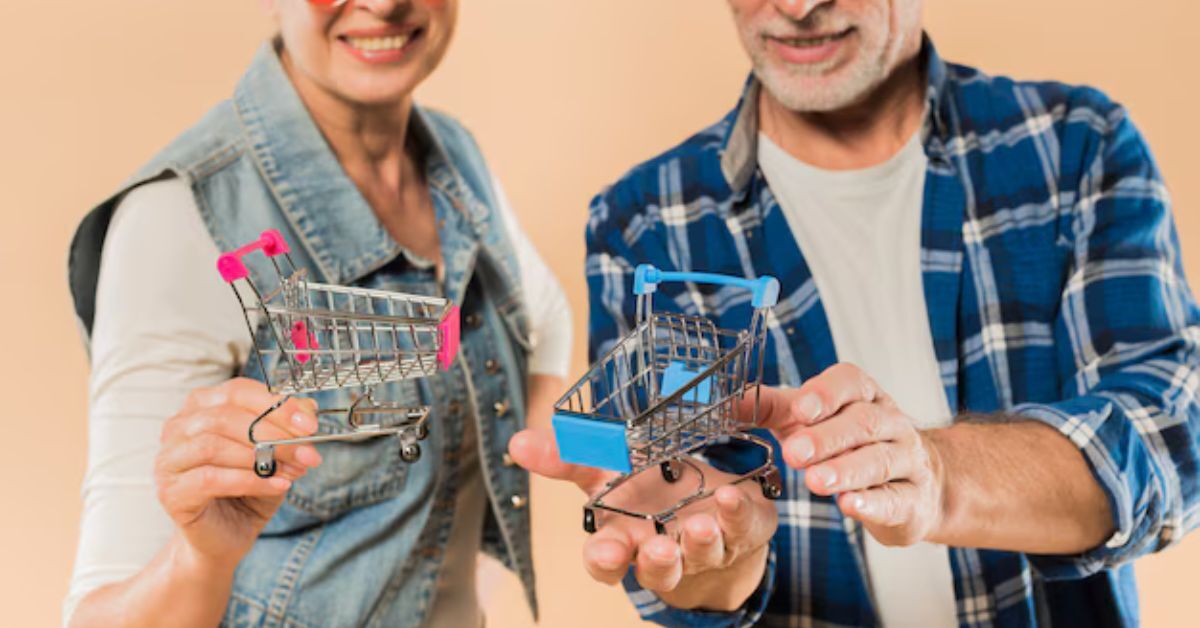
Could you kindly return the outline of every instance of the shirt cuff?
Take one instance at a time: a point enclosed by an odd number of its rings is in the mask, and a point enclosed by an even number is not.
[[[1083,578],[1141,555],[1154,548],[1159,540],[1161,497],[1151,461],[1133,423],[1115,415],[1119,411],[1112,402],[1101,397],[1085,396],[1054,404],[1022,404],[1011,409],[1009,413],[1053,427],[1066,437],[1081,451],[1093,475],[1105,494],[1113,517],[1114,532],[1104,543],[1082,553],[1065,555],[1027,555],[1032,565],[1048,580]]]
[[[642,619],[666,626],[679,627],[744,627],[756,625],[762,618],[773,590],[776,566],[776,551],[774,539],[771,539],[768,550],[768,558],[762,581],[741,608],[731,611],[684,610],[668,606],[662,599],[653,592],[642,588],[638,583],[632,567],[622,581],[628,595]]]

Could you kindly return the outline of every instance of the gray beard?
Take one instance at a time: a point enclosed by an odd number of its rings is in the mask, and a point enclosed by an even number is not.
[[[841,71],[845,73],[833,86],[813,88],[800,86],[796,80],[811,76],[818,76],[827,68],[819,67],[813,68],[811,72],[799,71],[790,72],[769,67],[756,55],[753,66],[755,75],[766,90],[783,106],[790,111],[806,113],[835,111],[860,102],[886,79],[887,73],[886,64],[882,55],[874,55],[869,61],[855,63]]]

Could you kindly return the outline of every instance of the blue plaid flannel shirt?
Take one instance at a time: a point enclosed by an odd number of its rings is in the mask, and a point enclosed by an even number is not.
[[[1124,109],[1094,89],[1047,82],[1019,82],[943,62],[927,39],[924,46],[928,105],[923,137],[929,166],[924,189],[921,264],[928,315],[946,394],[959,413],[1005,411],[1052,425],[1080,449],[1111,504],[1116,532],[1105,544],[1077,556],[1042,556],[966,548],[949,549],[961,626],[1128,625],[1139,621],[1132,559],[1177,543],[1197,523],[1200,365],[1200,313],[1184,278],[1168,195],[1149,150]],[[631,289],[634,267],[643,261],[667,269],[778,277],[783,289],[768,321],[765,383],[795,386],[838,361],[826,317],[807,264],[756,162],[758,83],[751,78],[737,107],[719,122],[658,157],[636,167],[593,200],[587,230],[587,275],[590,297],[590,352],[593,359],[629,331],[635,313]],[[785,486],[765,580],[740,611],[730,613],[673,610],[629,576],[624,584],[642,617],[668,625],[877,625],[865,572],[860,525],[841,514],[833,500],[808,493],[797,471],[784,469]],[[723,328],[745,327],[750,311],[746,292],[689,285],[663,285],[654,307],[704,315]],[[711,459],[735,469],[752,463],[733,449],[709,452]]]

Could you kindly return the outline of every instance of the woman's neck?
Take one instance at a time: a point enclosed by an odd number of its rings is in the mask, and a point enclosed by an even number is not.
[[[282,64],[305,106],[345,170],[361,187],[363,178],[371,178],[375,186],[381,184],[400,190],[406,182],[403,175],[415,171],[415,165],[408,144],[408,125],[412,111],[411,95],[401,102],[371,107],[345,101],[315,82],[292,63],[287,52],[283,50],[280,54]]]
[[[417,144],[407,131],[412,112],[412,97],[384,106],[370,107],[348,102],[325,89],[296,68],[284,50],[280,52],[282,63],[305,106],[332,149],[343,169],[386,230],[397,243],[419,256],[440,263],[440,244],[432,202],[427,189]]]

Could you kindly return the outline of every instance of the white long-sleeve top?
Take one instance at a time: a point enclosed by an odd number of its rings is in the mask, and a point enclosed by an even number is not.
[[[110,225],[99,272],[91,346],[91,358],[88,466],[82,489],[83,508],[77,556],[63,615],[66,624],[82,596],[98,587],[130,577],[140,571],[169,540],[175,526],[157,500],[153,472],[162,424],[179,410],[191,389],[216,385],[232,377],[249,356],[251,340],[238,304],[214,268],[218,250],[202,221],[191,190],[182,180],[172,179],[146,184],[129,193],[118,206]],[[518,260],[531,330],[530,373],[566,377],[572,337],[569,307],[558,282],[521,229],[500,185],[494,183],[498,204]],[[480,541],[476,526],[455,526],[465,538],[452,538],[443,574],[473,574]],[[477,611],[473,587],[447,586],[447,593],[466,589],[467,595],[458,601]],[[462,495],[463,501],[484,501],[481,483],[475,483],[475,495]]]

